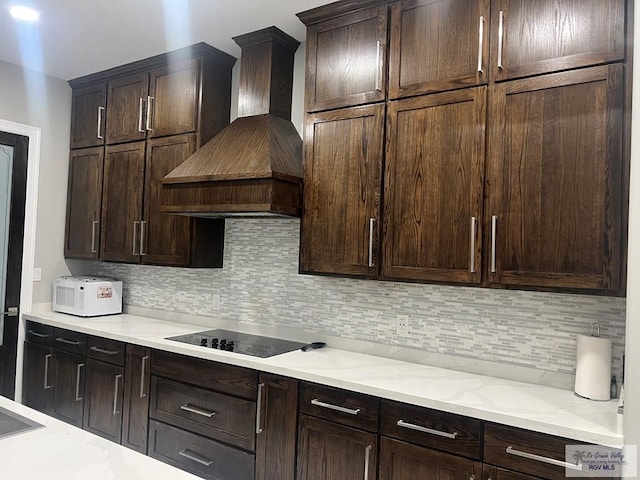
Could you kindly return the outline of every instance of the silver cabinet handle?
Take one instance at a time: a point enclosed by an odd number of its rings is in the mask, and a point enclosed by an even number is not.
[[[29,334],[39,338],[48,338],[49,335],[34,331],[35,330],[28,330],[28,332]]]
[[[51,354],[47,354],[45,355],[44,374],[44,390],[46,390],[51,388],[54,386],[48,384],[49,362],[53,355]]]
[[[100,353],[108,355],[115,355],[119,353],[117,350],[109,350],[103,349],[99,347],[95,346],[91,346],[90,349],[91,350]]]
[[[484,27],[485,21],[484,16],[480,16],[479,23],[479,31],[478,54],[478,64],[477,69],[482,76],[483,72],[483,53],[484,31]]]
[[[140,221],[133,221],[133,240],[132,255],[137,256],[135,255],[139,255],[138,251],[135,248],[140,245],[138,245],[137,237],[138,227],[140,223]]]
[[[73,346],[77,346],[81,345],[81,341],[69,340],[61,337],[57,337],[55,340],[58,342]]]
[[[469,478],[469,480],[476,480],[476,477],[473,473]],[[490,480],[492,479],[487,479]]]
[[[382,73],[380,57],[381,49],[382,45],[379,39],[376,44],[376,53],[375,76],[376,74],[375,81],[375,90],[381,93],[381,81]]]
[[[97,238],[97,228],[99,224],[99,221],[93,221],[92,223],[92,227],[91,248],[91,253],[93,253],[97,252],[96,240]]]
[[[178,452],[179,455],[195,462],[204,466],[208,467],[214,463],[213,461],[199,455],[187,449],[183,449]]]
[[[97,137],[98,139],[102,139],[104,138],[102,134],[102,115],[106,108],[102,106],[98,106],[97,113]]]
[[[263,432],[263,429],[261,425],[262,421],[261,422],[262,412],[262,392],[264,387],[264,383],[259,383],[258,386],[257,399],[256,422],[256,434],[259,434]]]
[[[494,273],[496,272],[496,245],[497,223],[497,216],[493,214],[491,221],[491,272]]]
[[[476,267],[475,263],[476,257],[475,251],[477,228],[477,217],[473,216],[471,219],[470,247],[470,273],[476,273]]]
[[[373,242],[374,230],[375,218],[370,218],[369,221],[369,234],[368,257],[368,267],[372,267],[374,266],[373,259]]]
[[[116,415],[121,412],[117,409],[118,397],[120,379],[122,378],[122,374],[117,374],[114,378],[114,388],[113,409],[113,415]]]
[[[312,399],[310,404],[317,406],[353,415],[358,415],[361,410],[360,408],[352,409],[323,402],[316,399]]]
[[[421,432],[439,436],[452,439],[456,438],[458,434],[457,432],[450,433],[432,429],[410,423],[408,423],[401,419],[397,421],[397,426]]]
[[[146,130],[150,130],[149,131],[153,130],[152,121],[152,103],[155,99],[151,96],[147,96],[146,117]]]
[[[503,50],[504,28],[504,11],[501,10],[499,13],[498,37],[498,43],[497,66],[499,69],[503,69]]]
[[[80,363],[82,364],[77,364],[76,379],[76,384],[75,401],[77,402],[82,400],[84,398],[80,396],[80,377],[81,369],[85,366],[84,363]]]
[[[144,133],[145,131],[143,127],[143,113],[144,99],[141,97],[139,100],[139,111],[138,126],[138,130],[140,133]]]
[[[216,415],[217,412],[210,410],[203,409],[199,407],[187,403],[180,406],[182,410],[202,416],[209,418],[211,418]]]
[[[514,449],[511,445],[506,448],[506,453],[517,456],[523,458],[532,460],[552,465],[566,468],[578,471],[582,471],[582,464],[580,463],[576,464],[538,455],[531,453],[518,450]]]
[[[146,366],[148,359],[149,361],[149,356],[143,356],[141,360],[141,365],[140,386],[140,392],[139,397],[142,398],[146,397],[147,395],[144,390],[145,384],[146,370]]]
[[[369,476],[369,469],[370,453],[372,449],[372,445],[368,445],[365,450],[364,471],[364,480],[368,480]]]
[[[140,253],[141,256],[146,255],[145,247],[146,235],[146,229],[147,221],[141,221],[140,224],[140,245],[139,249]]]

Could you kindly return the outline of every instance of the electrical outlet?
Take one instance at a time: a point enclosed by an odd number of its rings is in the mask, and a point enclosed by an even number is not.
[[[33,269],[33,281],[36,282],[37,282],[41,281],[42,277],[42,272],[41,268],[37,267]]]
[[[396,332],[398,336],[408,336],[409,330],[409,315],[396,315]]]

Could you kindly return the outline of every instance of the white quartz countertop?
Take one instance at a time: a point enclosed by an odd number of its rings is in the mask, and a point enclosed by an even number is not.
[[[43,427],[0,438],[0,477],[4,479],[19,480],[146,480],[151,479],[196,480],[200,478],[188,473],[65,423],[0,396],[0,406],[14,413],[43,425]]]
[[[577,397],[572,391],[435,367],[327,347],[303,352],[299,350],[264,359],[230,352],[203,348],[164,339],[167,337],[203,331],[206,327],[125,314],[90,318],[83,318],[52,312],[24,314],[25,319],[144,346],[235,365],[363,393],[398,401],[586,442],[618,447],[623,446],[623,436],[617,412],[617,401],[597,402]]]

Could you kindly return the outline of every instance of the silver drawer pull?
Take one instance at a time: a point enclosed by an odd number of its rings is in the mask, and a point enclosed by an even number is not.
[[[450,433],[432,429],[410,423],[408,423],[401,419],[397,421],[397,426],[418,431],[447,438],[454,439],[457,437],[458,433],[456,432]]]
[[[185,411],[192,413],[209,418],[213,417],[217,413],[214,411],[208,410],[197,407],[187,403],[188,404],[181,405],[180,408]]]
[[[121,373],[114,376],[114,388],[113,409],[113,414],[114,416],[120,413],[120,410],[116,407],[118,407],[119,387],[120,380],[122,377]]]
[[[147,355],[148,356],[143,356],[141,360],[141,366],[140,387],[140,391],[139,396],[140,398],[144,398],[148,395],[145,393],[146,375],[146,369],[147,361],[149,360],[149,356]]]
[[[83,400],[83,398],[80,394],[80,387],[81,369],[85,366],[84,363],[79,363],[81,364],[77,364],[76,380],[76,384],[75,401],[77,402]]]
[[[39,338],[46,338],[50,335],[34,331],[35,330],[28,330],[28,332],[29,334]]]
[[[320,401],[317,399],[312,399],[310,404],[317,406],[353,415],[358,415],[361,410],[360,408],[352,409],[331,404]]]
[[[511,445],[506,448],[506,453],[523,458],[540,462],[552,465],[566,468],[578,471],[582,471],[583,469],[581,463],[576,464],[538,455],[514,449]]]
[[[372,449],[372,445],[368,445],[365,450],[365,454],[364,475],[364,480],[369,480],[369,471],[370,453]]]
[[[103,349],[99,347],[95,346],[91,346],[90,349],[91,350],[100,353],[108,355],[115,355],[119,353],[117,350],[109,350]]]
[[[211,466],[215,462],[199,455],[192,451],[187,449],[182,450],[178,451],[178,455],[184,457],[197,463],[207,467]]]
[[[262,423],[262,393],[265,383],[259,383],[258,386],[257,398],[256,417],[256,428],[255,430],[256,434],[260,434],[263,432]]]
[[[44,386],[43,384],[44,390],[46,390],[51,388],[54,386],[48,384],[49,370],[49,363],[50,359],[54,356],[51,354],[46,354],[44,360],[45,361],[44,368]]]
[[[68,345],[77,346],[81,345],[81,342],[79,341],[69,340],[61,337],[57,337],[56,340],[57,341]]]

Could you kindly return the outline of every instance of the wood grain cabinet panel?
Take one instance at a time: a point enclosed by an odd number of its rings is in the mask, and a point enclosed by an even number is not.
[[[150,349],[136,345],[128,344],[126,348],[126,353],[122,433],[121,444],[143,454],[147,452],[149,405],[150,379],[150,363],[151,353]]]
[[[539,477],[534,477],[527,475],[522,474],[508,470],[491,466],[484,464],[483,469],[482,480],[539,480]]]
[[[145,118],[149,83],[149,73],[138,73],[109,81],[108,87],[108,111],[106,127],[106,143],[110,145],[120,143],[142,140],[146,138]]]
[[[394,99],[403,97],[467,87],[487,83],[488,79],[489,51],[489,0],[405,0],[391,4],[391,25],[389,59],[389,98]]]
[[[83,148],[104,145],[105,140],[107,87],[106,83],[99,83],[97,84],[88,86],[74,90],[72,94],[72,116],[70,145],[72,149],[77,148]]]
[[[124,368],[119,366],[89,358],[87,362],[87,367],[85,383],[85,402],[83,422],[83,429],[117,443],[121,442],[124,375]]]
[[[54,399],[52,413],[54,417],[81,428],[83,424],[84,403],[86,360],[84,356],[76,355],[56,350],[54,351],[55,363],[55,378]]]
[[[386,278],[472,283],[480,283],[481,220],[482,216],[486,97],[486,86],[390,102],[388,109],[387,148],[385,171],[382,275]]]
[[[310,273],[319,272],[363,276],[376,276],[378,272],[378,248],[384,131],[384,104],[371,105],[307,115],[305,134],[304,208],[302,217],[300,271]]]
[[[306,107],[309,112],[382,101],[385,97],[386,81],[387,5],[382,5],[361,10],[322,22],[309,25],[307,32]]]
[[[625,0],[493,0],[492,9],[491,71],[493,79],[497,81],[548,73],[604,63],[624,60],[625,16]]]
[[[143,204],[143,192],[145,160],[145,142],[140,142],[106,147],[103,189],[103,197],[100,258],[107,261],[137,262],[140,254],[139,237],[141,215]]]
[[[380,470],[379,480],[413,480],[418,479],[441,480],[466,480],[479,478],[482,471],[482,464],[478,462],[392,439],[381,437],[380,444]]]
[[[50,413],[53,405],[55,380],[55,366],[53,356],[53,348],[28,341],[25,342],[24,357],[23,392],[23,403],[28,406],[44,413]]]
[[[99,254],[101,207],[102,201],[102,188],[104,164],[104,147],[95,147],[87,149],[75,150],[70,151],[68,186],[67,193],[67,215],[65,229],[65,243],[64,254],[66,258],[97,259]]]
[[[493,94],[489,143],[490,181],[489,193],[490,201],[486,222],[491,225],[490,246],[489,281],[502,284],[574,288],[613,291],[618,290],[620,277],[622,146],[622,92],[623,65],[610,65],[497,84]]]

